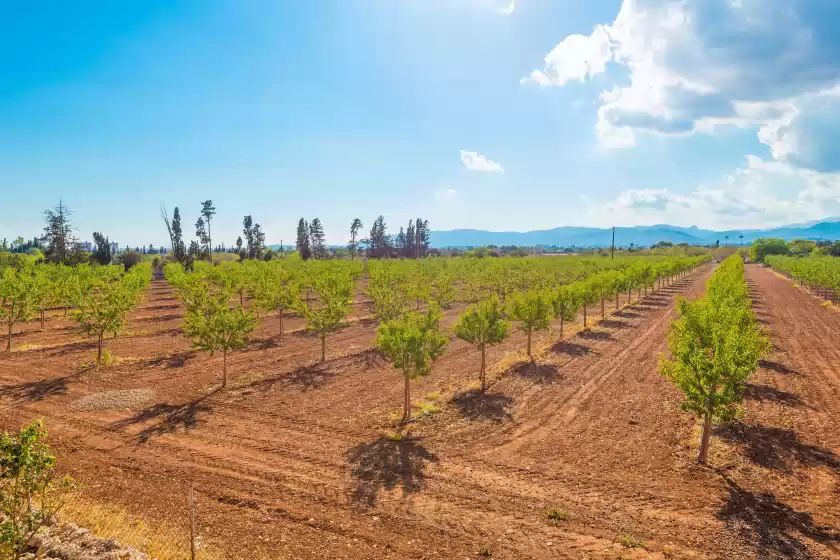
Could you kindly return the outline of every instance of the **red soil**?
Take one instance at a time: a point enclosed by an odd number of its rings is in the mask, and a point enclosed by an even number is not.
[[[719,429],[712,441],[712,469],[695,467],[695,420],[678,410],[679,393],[656,372],[676,294],[701,295],[710,267],[609,317],[595,330],[558,341],[557,333],[539,333],[534,346],[545,349],[534,366],[517,358],[525,340],[520,332],[488,353],[492,381],[485,397],[470,389],[478,370],[478,351],[456,339],[429,376],[413,385],[415,401],[436,402],[442,411],[413,422],[410,435],[397,443],[383,436],[391,415],[401,411],[402,383],[396,372],[370,347],[375,333],[365,304],[355,306],[356,320],[328,340],[328,361],[319,365],[320,341],[302,332],[302,320],[287,315],[285,336],[277,337],[277,317],[265,318],[247,349],[230,356],[230,388],[218,391],[221,358],[193,352],[180,331],[181,308],[165,283],[153,283],[148,299],[132,316],[126,335],[106,345],[122,362],[96,370],[88,365],[95,357],[95,345],[78,337],[59,311],[50,315],[45,333],[33,321],[13,342],[25,349],[0,356],[0,422],[9,430],[35,418],[45,418],[60,461],[94,499],[117,503],[137,515],[187,528],[186,497],[189,484],[196,484],[200,535],[228,557],[311,558],[474,558],[485,548],[497,559],[590,558],[838,558],[840,443],[840,315],[765,268],[747,267],[757,312],[771,333],[774,350],[748,387],[743,422]],[[72,404],[86,394],[129,388],[153,388],[156,397],[138,410],[78,411]],[[567,511],[568,520],[552,522],[545,513],[554,508]],[[451,310],[443,322],[451,326],[459,310]]]

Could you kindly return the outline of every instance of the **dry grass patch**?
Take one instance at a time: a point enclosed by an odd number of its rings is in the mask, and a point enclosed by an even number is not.
[[[77,410],[87,410],[128,409],[137,408],[143,405],[153,398],[155,392],[150,389],[128,389],[94,393],[82,397],[76,401],[73,405]]]
[[[163,523],[153,523],[134,516],[122,508],[114,505],[104,505],[92,502],[76,494],[68,502],[61,512],[62,521],[71,522],[88,529],[97,536],[113,539],[125,546],[130,546],[148,554],[152,558],[159,560],[182,560],[189,557],[190,546],[188,533]],[[213,560],[222,559],[221,555],[205,546],[199,548],[197,557],[203,560]]]

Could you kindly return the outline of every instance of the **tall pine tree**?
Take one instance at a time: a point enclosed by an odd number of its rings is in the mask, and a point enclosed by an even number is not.
[[[75,241],[72,235],[72,227],[69,218],[71,212],[60,199],[59,204],[53,209],[49,209],[44,212],[46,223],[42,240],[46,247],[45,254],[49,261],[64,264],[67,262],[68,255],[73,249]]]
[[[212,200],[207,200],[202,202],[201,216],[202,214],[207,230],[207,240],[206,244],[208,253],[212,253],[211,222],[212,217],[215,215],[216,211],[212,204]]]
[[[318,259],[322,259],[326,258],[327,254],[324,231],[320,219],[316,217],[312,221],[309,226],[310,234],[310,249],[314,258]]]
[[[309,227],[304,218],[300,218],[297,230],[296,248],[303,260],[308,260],[311,256],[311,252],[309,240]]]

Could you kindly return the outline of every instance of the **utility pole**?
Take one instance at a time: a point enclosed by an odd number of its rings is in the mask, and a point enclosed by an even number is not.
[[[283,241],[281,238],[280,250],[281,254],[281,257],[284,256],[284,250]]]
[[[615,225],[612,229],[612,236],[611,255],[611,259],[614,260],[615,244]]]

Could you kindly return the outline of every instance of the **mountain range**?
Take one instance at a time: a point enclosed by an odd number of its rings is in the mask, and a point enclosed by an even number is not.
[[[840,216],[817,221],[788,225],[767,229],[752,229],[717,231],[699,228],[695,226],[683,227],[663,224],[649,226],[615,227],[615,244],[620,247],[635,246],[648,246],[664,240],[675,244],[684,242],[694,245],[732,244],[749,243],[760,237],[779,237],[789,241],[793,239],[828,240],[840,239]],[[460,229],[431,232],[431,246],[439,248],[460,248],[493,245],[580,247],[609,247],[612,242],[613,229],[565,226],[551,229],[522,232],[498,232],[470,229]]]

